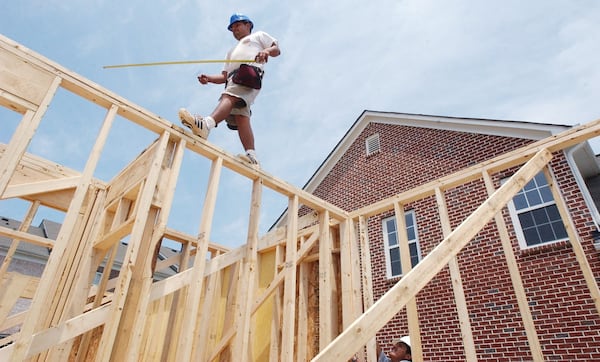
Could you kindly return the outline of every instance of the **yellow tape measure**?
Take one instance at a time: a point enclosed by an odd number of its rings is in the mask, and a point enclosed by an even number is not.
[[[166,61],[162,62],[140,63],[129,64],[111,65],[103,66],[104,69],[113,68],[135,67],[148,66],[168,65],[187,64],[213,63],[255,63],[255,60],[191,60],[187,61]]]

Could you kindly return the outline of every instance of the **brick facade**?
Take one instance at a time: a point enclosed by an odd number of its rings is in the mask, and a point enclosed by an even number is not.
[[[354,141],[330,172],[315,189],[314,194],[346,210],[351,211],[510,151],[532,142],[526,139],[379,123],[370,123]],[[570,244],[563,242],[523,250],[519,247],[506,207],[504,214],[545,359],[550,360],[600,360],[600,319]],[[478,360],[484,361],[525,361],[532,359],[501,244],[494,223],[489,223],[458,256]],[[449,272],[447,267],[419,293],[417,300],[424,357],[425,361],[465,360]],[[563,152],[555,154],[550,166],[562,192],[595,275],[600,275],[600,258],[592,243],[591,233],[595,228],[591,216],[564,156]],[[421,253],[425,257],[443,238],[435,197],[431,197],[406,206],[415,211]],[[459,224],[487,198],[483,181],[477,180],[445,192],[452,228]],[[369,218],[368,222],[374,293],[376,300],[398,280],[387,280],[381,219],[389,217],[390,213]],[[405,313],[401,313],[378,334],[378,339],[386,348],[391,340],[407,332]],[[381,151],[366,157],[365,139],[376,133],[380,135]],[[501,177],[509,177],[512,172],[494,176],[497,188]]]

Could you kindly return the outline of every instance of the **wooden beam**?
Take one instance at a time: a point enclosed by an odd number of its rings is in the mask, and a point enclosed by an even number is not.
[[[512,283],[523,324],[526,334],[533,361],[543,361],[544,359],[539,339],[535,327],[532,314],[528,304],[528,300],[518,267],[517,260],[514,253],[512,244],[504,218],[501,211],[496,214],[494,218],[502,246]],[[488,195],[489,197],[494,193],[495,189],[491,176],[488,172],[483,172],[483,177]]]
[[[589,290],[591,298],[594,302],[597,311],[600,315],[600,292],[596,279],[587,259],[586,253],[582,246],[581,241],[576,231],[576,227],[568,211],[567,206],[557,185],[548,168],[544,169],[544,174],[552,192],[553,196],[562,219],[572,247]]]
[[[400,205],[399,203],[395,203],[394,206],[396,225],[401,262],[401,270],[403,276],[407,274],[412,270],[412,266],[407,229],[405,218],[404,205]],[[408,301],[406,305],[407,319],[408,328],[412,344],[414,348],[411,348],[411,356],[418,361],[422,361],[423,359],[421,347],[419,319],[417,307],[416,297]]]
[[[296,297],[296,289],[297,269],[296,265],[297,247],[298,200],[298,196],[294,195],[289,198],[288,211],[287,237],[285,259],[285,277],[284,286],[283,309],[282,342],[280,361],[294,361],[295,331],[296,305],[295,301]]]
[[[258,263],[257,259],[258,251],[257,252],[260,215],[260,208],[262,196],[262,179],[257,179],[253,181],[251,197],[251,204],[249,216],[249,222],[247,234],[246,251],[246,255],[242,264],[242,279],[239,291],[240,299],[237,305],[239,309],[238,313],[239,317],[235,345],[232,347],[233,355],[238,357],[241,361],[246,361],[251,354],[249,337],[250,335],[252,311],[256,283]]]
[[[456,256],[451,258],[448,264],[450,273],[451,282],[455,300],[455,304],[458,314],[459,322],[465,355],[466,361],[476,361],[477,359],[471,324],[460,271],[460,267]],[[448,236],[452,231],[448,209],[444,194],[440,188],[436,188],[435,192],[438,211],[444,237]],[[420,356],[415,358],[418,360],[423,360],[420,340],[420,336],[411,334],[411,344],[414,336],[415,344],[419,349]]]
[[[321,350],[331,342],[337,331],[333,330],[334,325],[333,318],[337,318],[337,311],[334,311],[333,281],[334,276],[332,268],[332,241],[330,237],[329,214],[327,209],[319,214],[319,309],[319,345]]]
[[[9,198],[24,197],[30,195],[52,193],[56,191],[60,191],[75,188],[80,178],[79,176],[76,176],[59,179],[46,180],[15,185],[9,185],[2,197],[6,199]]]
[[[186,311],[194,318],[187,318],[183,320],[182,330],[179,338],[176,359],[182,361],[190,360],[192,355],[192,345],[197,338],[199,331],[196,329],[201,327],[196,325],[199,307],[197,302],[200,298],[202,293],[206,260],[206,256],[216,201],[219,181],[222,168],[222,159],[217,157],[212,163],[207,190],[202,212],[199,230],[197,253],[194,262],[193,270],[186,302]],[[203,346],[199,346],[201,356]]]

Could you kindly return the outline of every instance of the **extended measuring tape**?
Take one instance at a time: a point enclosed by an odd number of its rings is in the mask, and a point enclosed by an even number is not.
[[[192,60],[188,61],[167,61],[163,62],[141,63],[113,65],[102,66],[104,69],[113,68],[135,67],[148,66],[168,65],[187,64],[212,63],[237,63],[235,62],[244,63],[255,63],[257,60]]]

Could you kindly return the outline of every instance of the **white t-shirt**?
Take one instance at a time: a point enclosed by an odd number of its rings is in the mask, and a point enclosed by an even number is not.
[[[273,45],[274,43],[277,44],[277,40],[265,32],[261,31],[256,31],[239,40],[238,44],[231,49],[227,54],[226,59],[229,60],[243,60],[247,59],[249,60],[254,59],[259,52]],[[234,63],[225,63],[223,70],[229,73],[240,67],[240,63],[232,62]],[[263,69],[264,64],[255,63],[251,64]]]

